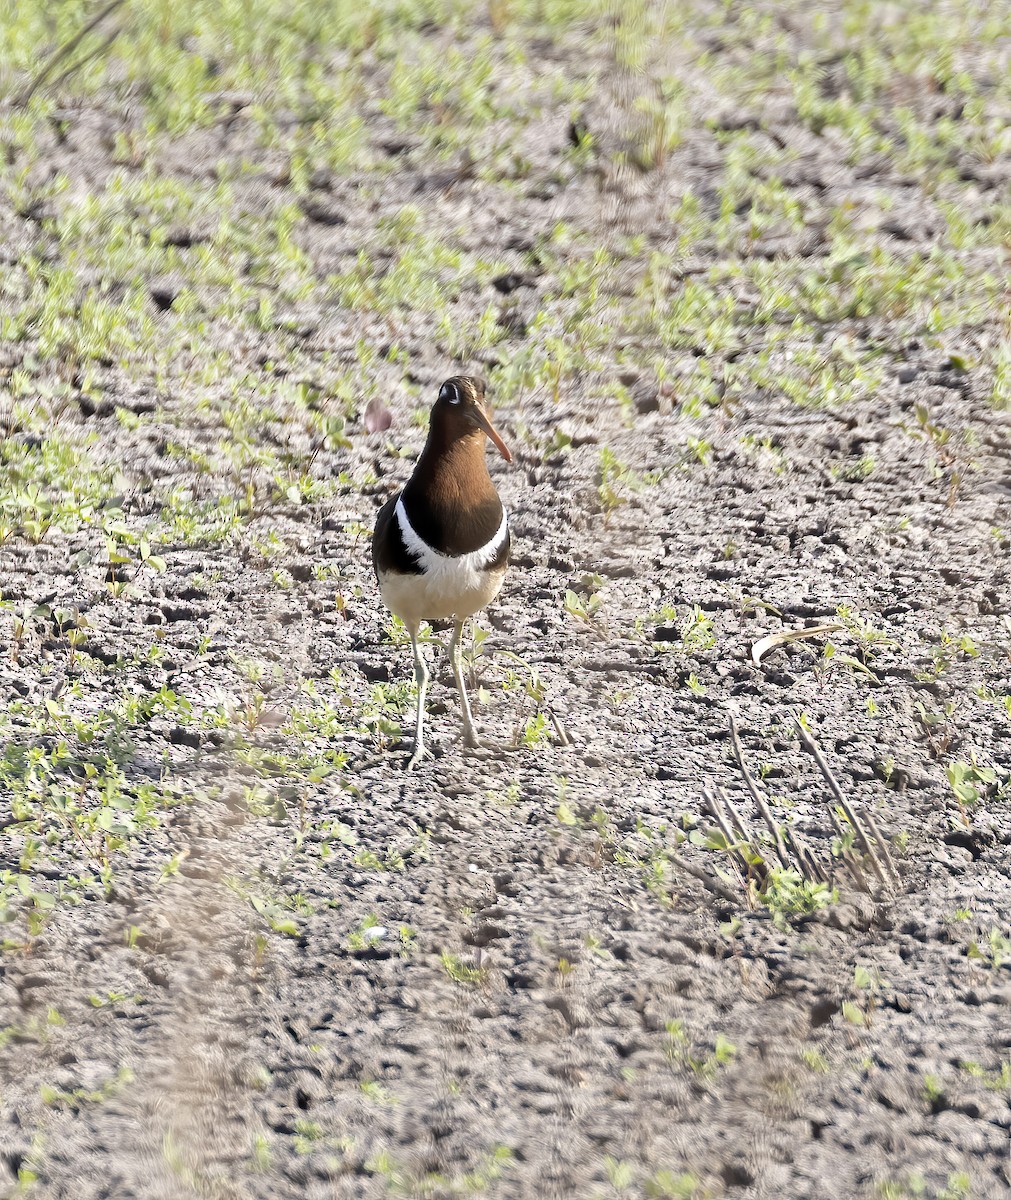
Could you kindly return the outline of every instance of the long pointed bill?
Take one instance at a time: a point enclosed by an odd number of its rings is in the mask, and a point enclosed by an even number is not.
[[[479,408],[475,406],[474,413],[477,423],[495,445],[506,462],[512,462],[511,453],[501,437],[495,429],[487,415]]]

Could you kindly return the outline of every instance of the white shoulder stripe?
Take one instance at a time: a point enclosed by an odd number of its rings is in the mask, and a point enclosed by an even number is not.
[[[433,548],[411,527],[401,495],[395,507],[395,515],[407,550],[418,562],[425,573],[440,573],[449,569],[462,575],[486,569],[500,553],[508,533],[507,515],[504,506],[500,524],[496,532],[486,545],[475,550],[461,555],[448,555]]]

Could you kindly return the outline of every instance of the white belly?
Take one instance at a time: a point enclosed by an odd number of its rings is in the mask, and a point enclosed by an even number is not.
[[[380,580],[381,595],[388,608],[410,626],[425,620],[450,619],[462,620],[474,614],[491,602],[500,591],[506,568],[491,570],[462,567],[454,571],[450,568],[417,574],[387,573]],[[447,561],[459,563],[465,556]]]
[[[380,580],[380,591],[386,605],[409,626],[423,620],[454,618],[461,621],[486,606],[500,592],[506,567],[492,567],[508,535],[507,518],[504,511],[499,529],[487,545],[469,553],[453,556],[440,553],[427,544],[411,526],[402,499],[397,503],[395,514],[405,545],[422,570],[417,574],[386,573]]]

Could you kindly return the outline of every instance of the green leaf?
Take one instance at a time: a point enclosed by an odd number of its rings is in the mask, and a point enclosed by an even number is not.
[[[854,1003],[850,1001],[845,1001],[842,1006],[842,1014],[845,1020],[854,1025],[861,1026],[865,1025],[865,1016],[863,1011]]]

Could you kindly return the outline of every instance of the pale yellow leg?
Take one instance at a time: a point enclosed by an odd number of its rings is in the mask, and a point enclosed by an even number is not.
[[[429,673],[423,657],[418,639],[419,624],[408,625],[413,650],[417,696],[416,722],[413,754],[407,765],[407,771],[413,770],[425,755],[424,738],[424,724],[425,702]]]
[[[479,747],[480,743],[474,725],[463,674],[461,639],[465,622],[459,621],[455,623],[450,645],[450,658],[454,678],[460,699],[462,713],[464,742],[469,747]]]

